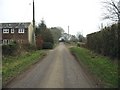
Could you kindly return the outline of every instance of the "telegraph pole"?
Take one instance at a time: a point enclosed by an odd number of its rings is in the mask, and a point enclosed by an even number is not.
[[[69,25],[68,27],[68,40],[69,38]]]
[[[33,28],[35,28],[35,11],[34,8],[35,10],[34,4],[34,0],[33,1]]]
[[[33,1],[33,42],[36,47],[35,33],[35,11],[34,0]]]
[[[68,36],[69,34],[69,25],[68,27]]]

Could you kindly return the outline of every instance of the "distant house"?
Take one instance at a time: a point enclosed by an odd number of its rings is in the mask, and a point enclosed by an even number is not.
[[[2,44],[9,44],[14,41],[15,41],[20,44],[32,44],[34,39],[32,38],[34,38],[33,31],[33,27],[31,23],[29,22],[23,22],[21,23],[0,23],[0,31],[2,34],[2,41],[1,39]]]

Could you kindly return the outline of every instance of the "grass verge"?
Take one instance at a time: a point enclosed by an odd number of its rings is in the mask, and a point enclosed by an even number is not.
[[[10,56],[5,58],[3,58],[2,63],[2,76],[3,86],[6,84],[13,78],[22,72],[26,69],[31,65],[39,61],[41,57],[42,58],[44,55],[45,57],[45,52],[43,51],[31,51],[33,52],[29,52],[23,55],[18,56],[14,57]]]
[[[117,63],[113,63],[108,57],[102,56],[91,52],[91,51],[84,48],[75,47],[71,47],[70,50],[76,57],[80,62],[84,62],[82,63],[87,66],[87,68],[91,73],[92,71],[92,74],[99,78],[102,82],[103,86],[107,88],[112,88],[116,87],[114,88],[118,87],[118,65]]]

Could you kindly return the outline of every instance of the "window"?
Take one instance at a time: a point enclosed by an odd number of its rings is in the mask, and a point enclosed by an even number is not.
[[[3,29],[3,33],[9,33],[9,29]]]
[[[11,29],[11,33],[14,33],[14,29]]]
[[[18,29],[18,33],[24,33],[24,29]]]
[[[9,44],[9,40],[5,39],[3,41],[4,46],[5,45]]]

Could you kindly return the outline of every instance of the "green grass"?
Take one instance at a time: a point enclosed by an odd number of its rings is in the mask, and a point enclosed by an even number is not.
[[[112,62],[108,57],[106,57],[93,53],[90,51],[84,48],[78,47],[73,47],[69,49],[72,51],[70,52],[74,53],[78,60],[82,61],[84,64],[85,65],[86,65],[89,70],[90,71],[95,75],[101,80],[102,80],[103,83],[104,81],[104,87],[118,87],[118,66],[117,64]]]
[[[33,52],[29,52],[23,55],[21,55],[14,57],[11,56],[10,58],[10,56],[5,58],[6,57],[3,58],[2,63],[2,73],[3,85],[7,83],[6,82],[10,80],[10,79],[14,77],[26,69],[31,65],[35,63],[41,59],[39,58],[42,58],[45,54],[45,52],[43,51],[31,51]]]

